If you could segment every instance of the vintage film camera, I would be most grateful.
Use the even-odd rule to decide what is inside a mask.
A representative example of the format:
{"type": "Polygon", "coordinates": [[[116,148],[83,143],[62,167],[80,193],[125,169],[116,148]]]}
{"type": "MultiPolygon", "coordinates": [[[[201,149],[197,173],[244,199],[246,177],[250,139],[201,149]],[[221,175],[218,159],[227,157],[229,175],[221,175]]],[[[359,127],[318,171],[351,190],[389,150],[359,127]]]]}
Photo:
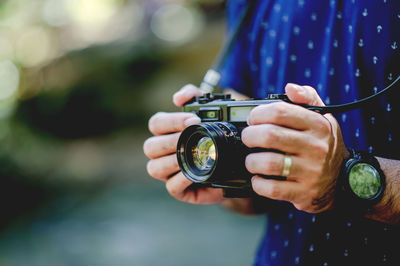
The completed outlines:
{"type": "MultiPolygon", "coordinates": [[[[223,189],[225,197],[251,197],[254,193],[251,187],[250,177],[254,176],[245,169],[245,158],[249,153],[260,151],[260,149],[251,149],[245,146],[241,140],[241,132],[247,125],[247,118],[251,110],[258,105],[272,103],[280,101],[289,101],[285,95],[279,94],[272,94],[264,99],[239,100],[232,100],[229,94],[205,94],[204,96],[195,98],[184,106],[184,112],[192,112],[201,118],[202,123],[188,127],[182,132],[177,144],[177,157],[180,168],[185,177],[195,183],[194,186],[221,188],[223,189]]],[[[278,177],[266,177],[269,178],[280,178],[278,177]]]]}

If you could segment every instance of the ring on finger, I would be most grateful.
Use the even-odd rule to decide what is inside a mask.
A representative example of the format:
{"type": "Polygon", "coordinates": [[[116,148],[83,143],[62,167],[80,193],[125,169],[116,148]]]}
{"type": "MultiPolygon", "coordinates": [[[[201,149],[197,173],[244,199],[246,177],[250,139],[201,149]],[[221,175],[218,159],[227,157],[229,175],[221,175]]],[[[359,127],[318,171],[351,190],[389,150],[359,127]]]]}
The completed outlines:
{"type": "Polygon", "coordinates": [[[284,159],[283,167],[282,171],[281,176],[286,177],[290,174],[290,172],[292,164],[292,158],[288,155],[285,154],[284,159]]]}

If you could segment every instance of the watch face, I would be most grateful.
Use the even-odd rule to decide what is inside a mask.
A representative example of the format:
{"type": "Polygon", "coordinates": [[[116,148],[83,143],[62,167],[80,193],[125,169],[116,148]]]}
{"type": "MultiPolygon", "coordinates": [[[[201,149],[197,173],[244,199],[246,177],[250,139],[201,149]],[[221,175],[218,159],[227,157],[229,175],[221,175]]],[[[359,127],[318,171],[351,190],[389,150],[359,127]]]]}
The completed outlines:
{"type": "Polygon", "coordinates": [[[353,192],[359,197],[365,199],[371,199],[378,194],[381,185],[381,181],[380,176],[377,170],[372,166],[368,164],[364,163],[358,163],[352,167],[349,174],[349,184],[353,192]]]}

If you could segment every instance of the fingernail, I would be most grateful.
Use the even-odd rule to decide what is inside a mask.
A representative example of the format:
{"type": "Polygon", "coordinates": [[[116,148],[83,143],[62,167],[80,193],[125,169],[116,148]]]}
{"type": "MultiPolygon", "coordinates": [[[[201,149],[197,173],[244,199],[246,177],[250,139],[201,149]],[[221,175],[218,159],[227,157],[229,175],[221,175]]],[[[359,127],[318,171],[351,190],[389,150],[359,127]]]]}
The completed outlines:
{"type": "Polygon", "coordinates": [[[188,126],[198,124],[202,121],[201,120],[199,117],[195,116],[190,118],[189,118],[184,121],[185,126],[188,126]]]}

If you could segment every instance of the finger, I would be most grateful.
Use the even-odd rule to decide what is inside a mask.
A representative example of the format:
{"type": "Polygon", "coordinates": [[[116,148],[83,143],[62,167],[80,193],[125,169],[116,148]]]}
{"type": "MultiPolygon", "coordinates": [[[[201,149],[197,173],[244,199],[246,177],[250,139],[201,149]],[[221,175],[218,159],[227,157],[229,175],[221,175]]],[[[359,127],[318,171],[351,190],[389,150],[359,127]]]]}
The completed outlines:
{"type": "Polygon", "coordinates": [[[183,106],[183,105],[194,97],[203,95],[203,94],[200,89],[191,84],[189,84],[185,86],[180,90],[173,95],[173,101],[175,105],[179,107],[183,106]]]}
{"type": "Polygon", "coordinates": [[[326,147],[325,143],[323,140],[306,133],[270,124],[263,124],[261,125],[249,126],[244,129],[241,135],[242,141],[248,148],[257,148],[274,149],[286,153],[300,155],[307,153],[312,155],[316,152],[323,152],[326,147]]]}
{"type": "Polygon", "coordinates": [[[301,86],[296,84],[290,83],[288,83],[285,88],[285,91],[289,99],[295,103],[312,105],[317,106],[325,106],[325,105],[319,96],[315,89],[309,86],[301,86]]]}
{"type": "Polygon", "coordinates": [[[171,154],[176,152],[177,144],[180,134],[181,133],[175,133],[171,134],[151,137],[149,138],[144,142],[143,149],[146,156],[151,159],[154,159],[171,154]]]}
{"type": "Polygon", "coordinates": [[[165,181],[169,178],[168,177],[177,172],[180,170],[179,167],[177,159],[176,154],[171,154],[173,155],[170,155],[151,160],[147,163],[147,170],[150,176],[161,181],[165,181]]]}
{"type": "Polygon", "coordinates": [[[168,191],[171,195],[172,196],[176,198],[182,199],[185,193],[185,191],[192,183],[193,182],[189,180],[181,173],[183,172],[180,172],[175,175],[167,180],[166,185],[166,187],[168,191]]]}
{"type": "Polygon", "coordinates": [[[199,123],[202,121],[197,116],[192,113],[185,113],[181,112],[175,113],[169,113],[159,112],[152,116],[149,121],[149,129],[151,133],[155,135],[159,135],[177,132],[179,132],[186,128],[187,126],[199,123]]]}
{"type": "Polygon", "coordinates": [[[223,201],[223,196],[222,189],[210,188],[205,188],[191,189],[189,186],[193,183],[187,179],[180,171],[166,182],[166,187],[171,196],[177,199],[188,203],[197,204],[213,204],[223,201]]]}
{"type": "Polygon", "coordinates": [[[258,176],[254,176],[251,181],[253,189],[258,195],[266,197],[271,199],[278,200],[288,201],[294,203],[296,199],[300,198],[302,192],[298,183],[291,181],[283,181],[270,179],[266,179],[258,176]]]}
{"type": "MultiPolygon", "coordinates": [[[[326,106],[322,100],[314,88],[309,86],[301,86],[294,84],[289,83],[285,88],[286,93],[291,101],[298,103],[311,105],[316,106],[326,106]]],[[[324,134],[329,132],[331,129],[331,123],[336,119],[330,114],[326,114],[322,116],[321,115],[313,116],[314,120],[310,118],[311,123],[309,124],[315,125],[315,129],[320,129],[320,133],[324,134]]]]}
{"type": "MultiPolygon", "coordinates": [[[[245,161],[245,165],[247,169],[250,173],[256,174],[260,174],[268,176],[281,176],[283,171],[284,167],[285,154],[283,154],[272,152],[261,152],[257,153],[252,153],[247,156],[245,161]]],[[[289,173],[287,176],[287,180],[297,180],[296,177],[300,175],[307,175],[307,169],[302,167],[305,163],[304,159],[296,156],[290,156],[292,162],[289,173]]]]}
{"type": "Polygon", "coordinates": [[[298,105],[292,104],[285,102],[279,102],[275,103],[260,105],[253,109],[250,113],[248,119],[248,125],[269,124],[273,124],[285,127],[303,131],[312,128],[319,123],[326,123],[326,119],[321,115],[298,105]]]}

